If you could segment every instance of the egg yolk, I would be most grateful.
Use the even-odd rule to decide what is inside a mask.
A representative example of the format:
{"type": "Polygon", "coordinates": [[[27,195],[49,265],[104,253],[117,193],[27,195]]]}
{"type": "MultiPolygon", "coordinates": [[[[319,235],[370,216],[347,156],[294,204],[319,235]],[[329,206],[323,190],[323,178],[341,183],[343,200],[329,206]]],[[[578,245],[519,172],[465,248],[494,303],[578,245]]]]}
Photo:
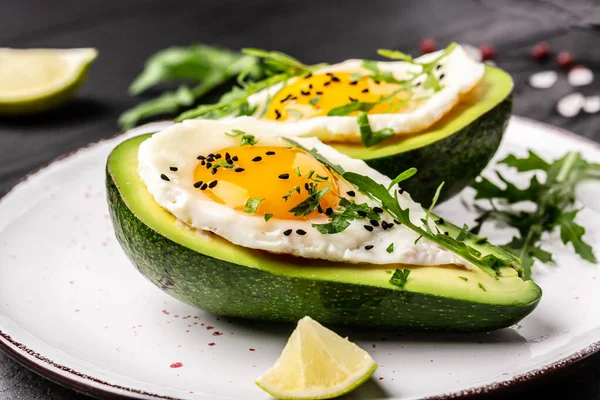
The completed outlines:
{"type": "Polygon", "coordinates": [[[237,210],[244,211],[249,198],[263,199],[256,209],[256,215],[273,214],[274,218],[290,220],[301,219],[318,215],[319,209],[307,215],[296,217],[290,210],[309,197],[309,190],[312,186],[318,191],[330,187],[320,200],[321,211],[336,207],[339,201],[339,191],[336,177],[325,167],[306,152],[295,148],[255,146],[225,148],[217,154],[202,156],[194,172],[195,186],[214,201],[228,206],[237,210]]]}
{"type": "MultiPolygon", "coordinates": [[[[365,76],[355,79],[351,73],[329,73],[327,74],[318,74],[299,79],[281,89],[270,102],[265,118],[279,121],[304,119],[327,115],[330,110],[347,104],[354,101],[363,102],[379,102],[381,98],[389,96],[395,92],[399,92],[388,99],[374,106],[368,113],[377,114],[389,112],[398,112],[406,107],[407,91],[400,91],[402,85],[376,81],[369,77],[365,76]]],[[[357,115],[359,110],[347,115],[357,115]]]]}

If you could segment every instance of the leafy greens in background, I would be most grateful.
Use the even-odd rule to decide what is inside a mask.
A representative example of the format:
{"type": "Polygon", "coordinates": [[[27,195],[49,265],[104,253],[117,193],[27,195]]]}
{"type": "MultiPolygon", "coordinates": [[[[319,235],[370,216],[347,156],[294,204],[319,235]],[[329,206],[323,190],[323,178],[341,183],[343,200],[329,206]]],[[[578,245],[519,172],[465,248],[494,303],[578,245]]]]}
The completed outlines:
{"type": "Polygon", "coordinates": [[[131,95],[138,95],[158,84],[185,81],[195,83],[193,87],[182,85],[177,90],[166,92],[154,99],[144,102],[122,114],[119,119],[119,124],[122,129],[130,129],[142,121],[161,115],[175,114],[194,105],[196,100],[243,73],[248,79],[255,80],[262,78],[265,72],[258,57],[233,51],[215,46],[201,45],[195,45],[187,47],[175,47],[166,49],[155,54],[148,60],[142,73],[134,81],[128,90],[131,95]]]}
{"type": "Polygon", "coordinates": [[[531,269],[535,258],[544,263],[553,263],[552,254],[541,246],[543,233],[558,230],[563,244],[571,243],[576,253],[582,258],[591,262],[596,262],[596,258],[590,245],[583,240],[584,228],[575,222],[575,218],[580,209],[574,209],[575,199],[575,189],[578,183],[586,179],[600,179],[600,164],[585,162],[580,153],[570,152],[561,158],[549,163],[530,150],[526,158],[519,158],[511,154],[500,162],[521,172],[537,172],[531,177],[528,187],[521,189],[496,170],[496,175],[504,184],[500,186],[483,177],[471,186],[476,190],[475,200],[485,199],[489,201],[490,208],[476,207],[480,214],[477,220],[477,225],[470,230],[478,235],[483,223],[490,220],[500,221],[518,230],[519,236],[513,237],[512,241],[502,247],[521,259],[525,278],[530,279],[531,269]],[[500,201],[509,205],[528,201],[535,206],[532,211],[514,210],[507,206],[500,206],[500,201]],[[538,173],[545,175],[545,179],[539,180],[538,173]]]}

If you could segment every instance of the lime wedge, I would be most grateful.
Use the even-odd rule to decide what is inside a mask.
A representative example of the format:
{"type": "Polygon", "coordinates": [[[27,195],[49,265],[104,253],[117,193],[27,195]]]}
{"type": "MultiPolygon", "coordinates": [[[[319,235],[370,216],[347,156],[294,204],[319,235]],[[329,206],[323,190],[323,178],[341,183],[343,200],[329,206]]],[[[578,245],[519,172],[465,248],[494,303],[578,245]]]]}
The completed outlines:
{"type": "Polygon", "coordinates": [[[307,316],[300,320],[296,328],[289,339],[281,355],[270,370],[256,380],[256,384],[272,396],[281,399],[327,399],[343,395],[355,389],[371,377],[377,366],[369,354],[347,339],[326,328],[307,316]]]}
{"type": "Polygon", "coordinates": [[[97,51],[91,48],[73,49],[16,49],[0,48],[0,113],[9,115],[16,114],[27,114],[44,111],[58,105],[73,96],[84,81],[90,64],[97,56],[97,51]]]}

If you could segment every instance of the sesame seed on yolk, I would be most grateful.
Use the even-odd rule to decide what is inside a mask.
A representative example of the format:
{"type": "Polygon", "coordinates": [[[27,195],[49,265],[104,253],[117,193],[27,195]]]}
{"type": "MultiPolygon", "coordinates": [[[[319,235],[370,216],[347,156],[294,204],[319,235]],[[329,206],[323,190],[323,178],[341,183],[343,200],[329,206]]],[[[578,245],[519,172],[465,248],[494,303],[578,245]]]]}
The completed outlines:
{"type": "MultiPolygon", "coordinates": [[[[319,116],[325,116],[330,110],[347,104],[352,101],[367,102],[378,102],[382,96],[387,96],[400,89],[401,85],[382,82],[377,82],[367,76],[352,80],[352,74],[339,72],[331,74],[317,74],[304,78],[300,78],[281,89],[270,102],[265,118],[280,121],[302,119],[306,119],[319,116]]],[[[391,99],[376,105],[370,110],[368,114],[376,114],[385,112],[391,108],[397,108],[398,103],[405,100],[408,92],[402,91],[391,99]]],[[[358,111],[349,114],[350,116],[357,115],[358,111]]],[[[401,107],[397,112],[405,107],[401,107]]]]}
{"type": "Polygon", "coordinates": [[[220,153],[227,153],[237,156],[238,161],[234,162],[235,168],[229,168],[217,167],[215,175],[211,174],[211,170],[199,163],[194,172],[194,182],[202,181],[207,182],[217,181],[219,184],[200,193],[210,197],[213,201],[243,212],[248,198],[264,198],[256,210],[256,215],[273,214],[274,218],[288,220],[301,219],[318,215],[317,210],[305,217],[296,217],[288,211],[309,196],[304,186],[311,183],[318,184],[318,191],[330,185],[330,188],[320,200],[321,209],[336,208],[339,201],[339,192],[337,179],[329,170],[307,153],[299,149],[280,147],[252,146],[239,147],[223,149],[220,153]],[[296,186],[300,188],[300,193],[293,191],[287,202],[283,197],[296,186]],[[317,175],[328,178],[323,182],[316,182],[317,175]],[[314,171],[312,178],[308,177],[310,170],[314,171]],[[288,175],[286,179],[279,178],[288,175]],[[301,176],[297,174],[299,168],[301,176]]]}

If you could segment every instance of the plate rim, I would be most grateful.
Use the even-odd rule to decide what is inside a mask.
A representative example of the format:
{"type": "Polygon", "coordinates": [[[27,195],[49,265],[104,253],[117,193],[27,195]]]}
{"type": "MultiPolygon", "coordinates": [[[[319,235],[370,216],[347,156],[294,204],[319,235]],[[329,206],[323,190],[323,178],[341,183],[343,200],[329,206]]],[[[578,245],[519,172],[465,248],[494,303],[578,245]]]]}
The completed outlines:
{"type": "MultiPolygon", "coordinates": [[[[135,399],[185,400],[181,398],[162,395],[124,386],[113,384],[104,380],[79,372],[71,368],[55,362],[14,339],[0,328],[0,350],[10,358],[31,371],[46,379],[69,389],[97,398],[122,400],[135,399]]],[[[424,399],[435,400],[460,399],[479,394],[486,394],[527,382],[572,365],[600,351],[600,337],[597,341],[563,358],[543,366],[505,380],[428,397],[424,399]]],[[[0,201],[32,177],[56,163],[70,158],[76,155],[81,151],[92,148],[126,134],[147,130],[153,125],[160,125],[173,121],[163,120],[145,124],[127,132],[114,134],[71,151],[62,154],[22,177],[11,187],[4,194],[0,194],[0,201]]],[[[517,120],[532,125],[536,125],[552,131],[558,134],[584,142],[600,150],[600,144],[587,137],[548,123],[512,114],[511,120],[517,120]]]]}

